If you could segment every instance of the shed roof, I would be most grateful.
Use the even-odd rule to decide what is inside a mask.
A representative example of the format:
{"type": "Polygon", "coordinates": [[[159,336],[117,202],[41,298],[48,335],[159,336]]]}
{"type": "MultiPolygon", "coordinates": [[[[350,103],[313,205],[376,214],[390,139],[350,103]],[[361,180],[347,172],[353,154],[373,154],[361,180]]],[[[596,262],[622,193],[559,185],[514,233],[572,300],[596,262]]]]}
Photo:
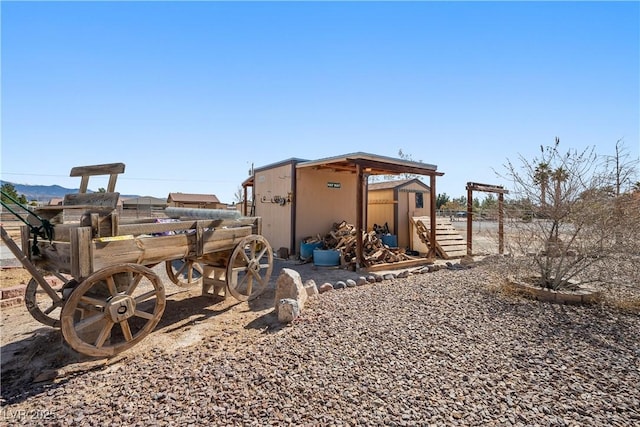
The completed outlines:
{"type": "Polygon", "coordinates": [[[176,202],[193,202],[216,203],[220,203],[219,199],[215,195],[205,194],[176,193],[169,193],[167,200],[167,202],[173,201],[176,202]]]}
{"type": "Polygon", "coordinates": [[[429,192],[430,188],[427,184],[416,178],[412,179],[392,180],[387,181],[370,183],[368,185],[368,190],[371,191],[392,189],[404,186],[410,183],[414,182],[419,184],[425,188],[429,192]]]}
{"type": "Polygon", "coordinates": [[[348,154],[311,161],[301,162],[296,165],[297,168],[305,168],[326,169],[347,171],[355,173],[360,166],[366,174],[373,175],[385,175],[403,173],[409,173],[432,176],[441,176],[445,174],[437,171],[437,166],[420,162],[411,161],[383,156],[362,152],[357,152],[348,154]]]}

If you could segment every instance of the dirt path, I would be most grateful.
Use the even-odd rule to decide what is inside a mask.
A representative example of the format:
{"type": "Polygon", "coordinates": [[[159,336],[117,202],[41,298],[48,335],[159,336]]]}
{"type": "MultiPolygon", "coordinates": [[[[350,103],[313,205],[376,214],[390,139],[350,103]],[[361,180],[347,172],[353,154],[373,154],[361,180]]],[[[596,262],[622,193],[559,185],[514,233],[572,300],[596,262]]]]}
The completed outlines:
{"type": "Polygon", "coordinates": [[[86,371],[140,357],[153,357],[153,350],[159,348],[168,351],[210,340],[214,337],[219,349],[227,351],[249,345],[259,339],[264,332],[283,327],[273,313],[276,280],[283,267],[298,270],[303,281],[314,279],[318,284],[359,277],[358,273],[335,268],[319,268],[309,264],[301,264],[293,260],[276,260],[274,262],[274,267],[269,287],[259,298],[250,302],[240,302],[229,296],[225,300],[221,297],[202,296],[200,287],[185,289],[174,285],[166,275],[163,264],[155,267],[153,271],[160,276],[165,288],[167,305],[159,324],[142,342],[111,359],[87,357],[74,351],[65,343],[60,330],[42,325],[30,315],[23,304],[2,309],[0,321],[2,373],[2,387],[23,387],[30,383],[51,380],[59,381],[86,371]]]}

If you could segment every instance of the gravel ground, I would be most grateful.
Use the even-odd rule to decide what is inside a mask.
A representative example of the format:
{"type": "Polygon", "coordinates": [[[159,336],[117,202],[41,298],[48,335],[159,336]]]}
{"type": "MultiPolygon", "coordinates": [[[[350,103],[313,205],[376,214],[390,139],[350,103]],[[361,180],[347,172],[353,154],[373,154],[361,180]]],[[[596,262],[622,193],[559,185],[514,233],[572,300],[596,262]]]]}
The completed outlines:
{"type": "Polygon", "coordinates": [[[46,384],[36,384],[21,392],[3,389],[2,421],[8,425],[139,426],[162,425],[424,425],[621,426],[640,425],[640,315],[603,304],[588,307],[555,305],[530,301],[499,290],[493,268],[486,265],[467,270],[455,271],[445,270],[325,293],[308,302],[300,318],[291,326],[275,327],[271,312],[232,332],[233,340],[220,341],[219,336],[204,337],[198,345],[167,350],[158,345],[124,362],[117,362],[46,384]]]}

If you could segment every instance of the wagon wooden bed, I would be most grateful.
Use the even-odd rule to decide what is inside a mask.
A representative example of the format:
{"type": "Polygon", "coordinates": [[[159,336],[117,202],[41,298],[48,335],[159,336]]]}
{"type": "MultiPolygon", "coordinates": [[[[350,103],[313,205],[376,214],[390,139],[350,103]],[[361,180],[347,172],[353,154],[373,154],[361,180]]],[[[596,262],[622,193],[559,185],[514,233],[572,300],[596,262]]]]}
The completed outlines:
{"type": "MultiPolygon", "coordinates": [[[[124,220],[116,209],[119,193],[113,192],[117,175],[125,171],[123,163],[72,168],[71,176],[82,176],[80,193],[66,195],[63,205],[37,209],[29,214],[29,224],[21,228],[21,250],[2,227],[2,239],[33,277],[27,286],[25,297],[27,308],[34,318],[47,325],[61,328],[64,339],[75,351],[92,356],[112,356],[137,344],[156,327],[165,309],[165,290],[160,278],[151,268],[164,262],[168,278],[178,286],[202,286],[203,294],[230,294],[242,301],[255,298],[267,287],[273,267],[273,256],[271,246],[262,235],[260,217],[207,219],[179,218],[160,220],[152,218],[124,220]],[[109,187],[104,193],[86,193],[88,176],[110,174],[109,187]],[[45,273],[53,274],[63,281],[62,289],[54,290],[44,277],[45,273]],[[42,225],[48,226],[49,233],[33,232],[42,229],[42,225]]],[[[209,216],[216,216],[217,212],[208,211],[209,216]]]]}

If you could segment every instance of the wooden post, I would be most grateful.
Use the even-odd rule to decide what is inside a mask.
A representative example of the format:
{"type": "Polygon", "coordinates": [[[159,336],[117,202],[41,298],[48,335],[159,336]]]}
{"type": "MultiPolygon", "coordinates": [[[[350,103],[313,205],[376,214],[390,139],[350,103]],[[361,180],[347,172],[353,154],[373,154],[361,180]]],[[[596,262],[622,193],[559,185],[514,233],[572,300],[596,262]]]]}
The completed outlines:
{"type": "Polygon", "coordinates": [[[248,216],[247,211],[248,205],[247,198],[248,194],[247,190],[247,186],[244,186],[243,189],[243,216],[248,216]]]}
{"type": "Polygon", "coordinates": [[[430,246],[429,251],[427,255],[428,258],[435,258],[436,256],[436,215],[436,176],[432,174],[430,177],[430,237],[430,246]]]}
{"type": "Polygon", "coordinates": [[[363,227],[363,206],[364,196],[363,192],[364,188],[362,166],[358,163],[356,166],[357,177],[356,208],[356,270],[359,270],[364,264],[362,231],[363,227]]]}
{"type": "Polygon", "coordinates": [[[499,254],[504,254],[504,197],[504,193],[499,193],[498,198],[498,208],[499,222],[498,227],[499,249],[499,254]]]}
{"type": "Polygon", "coordinates": [[[499,248],[499,253],[503,255],[504,249],[504,194],[508,194],[508,191],[501,186],[468,182],[466,187],[467,191],[467,254],[472,256],[472,205],[473,190],[478,191],[494,193],[498,193],[498,208],[499,222],[498,226],[499,248]]]}
{"type": "Polygon", "coordinates": [[[467,186],[467,255],[472,256],[472,232],[473,224],[472,220],[473,210],[473,205],[472,196],[473,192],[470,186],[467,186]]]}

